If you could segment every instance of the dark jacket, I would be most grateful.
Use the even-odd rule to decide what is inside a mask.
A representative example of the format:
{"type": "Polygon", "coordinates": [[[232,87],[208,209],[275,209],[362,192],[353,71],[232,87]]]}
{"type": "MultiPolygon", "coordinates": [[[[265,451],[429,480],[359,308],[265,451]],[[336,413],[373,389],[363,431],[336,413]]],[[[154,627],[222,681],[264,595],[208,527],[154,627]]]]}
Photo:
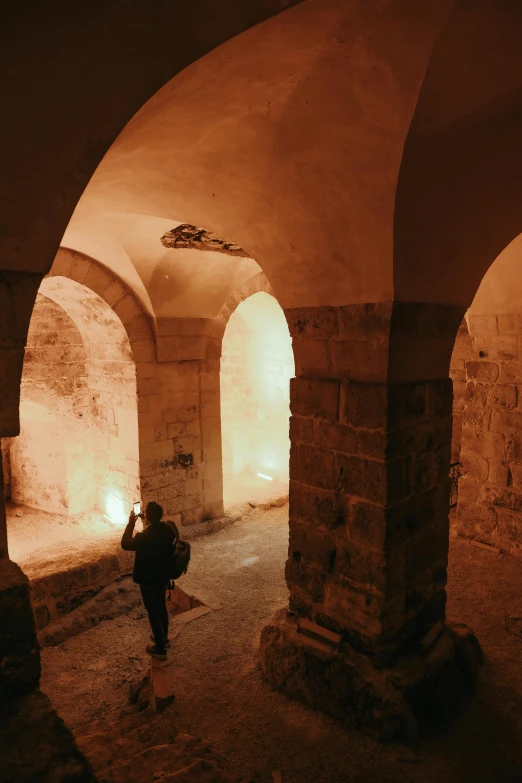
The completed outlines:
{"type": "Polygon", "coordinates": [[[129,522],[124,532],[121,543],[122,549],[136,552],[133,573],[133,580],[140,585],[162,585],[167,586],[169,582],[169,566],[172,556],[175,537],[173,529],[163,522],[149,525],[144,531],[133,536],[134,522],[129,522]]]}

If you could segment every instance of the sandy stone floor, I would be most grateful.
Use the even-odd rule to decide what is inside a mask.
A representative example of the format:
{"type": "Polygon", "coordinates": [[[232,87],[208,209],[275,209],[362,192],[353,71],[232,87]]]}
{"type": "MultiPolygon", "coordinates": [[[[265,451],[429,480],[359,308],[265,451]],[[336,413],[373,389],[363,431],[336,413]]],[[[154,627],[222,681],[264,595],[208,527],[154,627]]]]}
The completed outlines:
{"type": "MultiPolygon", "coordinates": [[[[271,783],[273,771],[280,770],[283,783],[440,783],[513,783],[522,781],[522,563],[511,556],[496,555],[453,538],[451,546],[448,619],[469,623],[481,640],[486,657],[477,696],[439,733],[423,740],[416,756],[399,745],[384,745],[268,690],[256,669],[256,654],[261,627],[288,598],[283,572],[288,536],[286,507],[263,511],[257,510],[237,524],[194,542],[190,573],[181,580],[179,586],[213,606],[213,611],[186,626],[171,648],[169,666],[175,681],[177,699],[161,719],[214,745],[229,770],[240,779],[271,783]]],[[[130,615],[109,621],[56,647],[43,650],[42,687],[72,729],[127,702],[128,683],[148,665],[143,649],[150,633],[143,612],[135,611],[130,615]]]]}
{"type": "Polygon", "coordinates": [[[223,480],[223,493],[225,512],[232,515],[237,512],[241,513],[247,504],[263,504],[284,496],[288,497],[288,481],[284,482],[277,479],[268,480],[252,474],[241,474],[240,478],[224,475],[223,480]]]}
{"type": "Polygon", "coordinates": [[[7,504],[7,522],[10,558],[18,564],[30,579],[65,570],[85,562],[90,562],[103,555],[112,547],[118,544],[124,529],[124,524],[118,526],[105,521],[101,513],[84,514],[71,518],[45,512],[27,507],[7,504]]]}

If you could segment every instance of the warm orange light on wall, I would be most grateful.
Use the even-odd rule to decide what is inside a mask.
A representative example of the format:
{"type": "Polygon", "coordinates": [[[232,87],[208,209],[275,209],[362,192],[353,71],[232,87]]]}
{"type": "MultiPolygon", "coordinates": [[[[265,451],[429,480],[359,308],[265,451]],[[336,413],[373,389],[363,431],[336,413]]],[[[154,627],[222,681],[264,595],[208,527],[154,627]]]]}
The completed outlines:
{"type": "Polygon", "coordinates": [[[289,380],[294,374],[294,361],[290,335],[283,311],[274,297],[260,291],[240,304],[229,320],[223,340],[221,367],[221,398],[224,490],[225,504],[232,502],[235,494],[241,494],[240,486],[246,482],[261,484],[288,482],[289,458],[289,380]]]}
{"type": "Polygon", "coordinates": [[[114,492],[109,492],[105,499],[105,516],[107,520],[116,525],[123,525],[127,522],[128,510],[125,506],[123,498],[114,492]]]}

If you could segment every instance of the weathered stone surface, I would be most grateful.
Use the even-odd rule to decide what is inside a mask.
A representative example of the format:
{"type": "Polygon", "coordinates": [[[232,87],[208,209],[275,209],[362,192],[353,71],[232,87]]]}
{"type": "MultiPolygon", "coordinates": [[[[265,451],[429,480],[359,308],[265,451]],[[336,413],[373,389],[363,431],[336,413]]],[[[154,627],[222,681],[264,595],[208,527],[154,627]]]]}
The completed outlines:
{"type": "MultiPolygon", "coordinates": [[[[185,783],[232,783],[230,777],[222,771],[217,760],[209,747],[190,735],[182,734],[173,737],[170,729],[166,735],[147,703],[147,699],[137,700],[137,708],[121,709],[114,714],[81,727],[75,731],[78,745],[91,764],[100,783],[143,783],[147,781],[181,781],[185,783]]],[[[143,683],[151,679],[147,674],[136,686],[136,691],[143,690],[143,683]]]]}
{"type": "Polygon", "coordinates": [[[444,563],[448,545],[447,534],[452,394],[451,380],[433,376],[433,368],[451,353],[452,339],[462,315],[460,309],[418,305],[404,306],[384,304],[356,305],[344,308],[307,308],[287,314],[295,345],[321,344],[320,361],[307,376],[293,381],[291,436],[290,540],[307,539],[301,528],[309,525],[313,547],[292,545],[286,574],[293,608],[306,616],[319,616],[358,640],[371,636],[376,647],[384,638],[389,648],[403,645],[409,633],[416,635],[444,608],[444,563]],[[428,368],[421,364],[420,378],[399,356],[405,345],[415,357],[431,352],[435,341],[437,354],[428,368]],[[333,542],[323,547],[321,541],[331,541],[327,531],[335,531],[333,542]],[[388,382],[394,376],[407,378],[407,382],[388,382]],[[330,571],[335,544],[334,572],[330,571]],[[325,377],[318,377],[320,363],[325,377]],[[332,455],[336,469],[332,478],[332,455]]]}
{"type": "Polygon", "coordinates": [[[296,480],[304,484],[322,489],[330,490],[334,488],[336,482],[335,475],[335,453],[324,449],[292,444],[290,454],[290,475],[296,480]]]}
{"type": "Polygon", "coordinates": [[[336,460],[336,487],[345,494],[353,495],[379,503],[386,503],[388,490],[387,473],[386,465],[383,461],[373,460],[338,454],[336,460]]]}
{"type": "MultiPolygon", "coordinates": [[[[109,552],[90,563],[35,579],[30,581],[30,595],[38,631],[42,631],[49,624],[67,616],[68,614],[79,610],[119,576],[131,573],[134,557],[133,553],[125,552],[118,547],[113,552],[109,552]]],[[[83,616],[81,631],[90,627],[88,616],[83,616]]],[[[47,638],[46,634],[39,633],[41,641],[47,638]]],[[[64,627],[68,624],[64,618],[64,627]]]]}
{"type": "Polygon", "coordinates": [[[163,235],[160,240],[163,246],[167,248],[179,249],[181,248],[215,252],[235,256],[250,258],[250,255],[241,247],[231,242],[226,240],[218,235],[203,228],[184,223],[170,230],[163,235]]]}
{"type": "Polygon", "coordinates": [[[492,362],[467,362],[466,369],[468,379],[478,381],[476,382],[490,383],[494,382],[498,379],[499,373],[499,369],[498,365],[492,362]]]}
{"type": "Polygon", "coordinates": [[[341,400],[340,423],[356,428],[362,427],[374,430],[388,426],[387,420],[389,403],[388,398],[388,386],[379,384],[343,383],[341,389],[341,400]]]}
{"type": "Polygon", "coordinates": [[[342,505],[334,492],[312,487],[290,479],[289,495],[292,512],[292,519],[296,521],[305,521],[310,525],[323,527],[327,529],[344,524],[345,518],[342,505]]]}
{"type": "Polygon", "coordinates": [[[48,698],[38,691],[33,691],[9,705],[2,700],[0,712],[0,780],[21,783],[97,783],[92,768],[76,747],[73,737],[53,708],[48,698]]]}
{"type": "Polygon", "coordinates": [[[335,421],[339,421],[339,382],[332,380],[318,380],[299,378],[293,378],[290,383],[292,412],[297,415],[310,416],[335,421]]]}
{"type": "MultiPolygon", "coordinates": [[[[458,332],[459,354],[465,362],[467,381],[464,397],[454,408],[457,426],[461,425],[461,443],[460,450],[461,474],[457,512],[457,524],[459,534],[518,553],[520,546],[517,515],[522,512],[522,505],[518,492],[521,488],[517,466],[522,457],[522,441],[519,434],[522,427],[522,415],[518,409],[519,394],[522,377],[518,355],[518,343],[522,334],[522,321],[518,315],[474,316],[469,319],[472,345],[465,344],[463,331],[458,332]],[[502,532],[498,523],[498,513],[502,516],[502,532]]],[[[453,438],[459,437],[457,429],[453,438]]]]}
{"type": "Polygon", "coordinates": [[[460,698],[472,690],[481,658],[480,648],[471,631],[464,626],[446,627],[424,656],[414,652],[400,660],[391,668],[376,668],[369,658],[345,644],[336,652],[298,632],[296,621],[281,611],[262,632],[259,656],[263,675],[271,686],[307,704],[384,740],[399,739],[408,742],[416,742],[420,732],[429,724],[446,721],[460,698]]]}
{"type": "Polygon", "coordinates": [[[292,337],[307,339],[329,339],[338,335],[338,313],[337,308],[324,306],[322,307],[310,307],[285,309],[285,314],[289,328],[292,337]]]}
{"type": "Polygon", "coordinates": [[[35,626],[30,600],[28,580],[17,565],[5,557],[0,560],[0,705],[10,699],[34,689],[38,684],[40,676],[40,659],[35,626]]]}

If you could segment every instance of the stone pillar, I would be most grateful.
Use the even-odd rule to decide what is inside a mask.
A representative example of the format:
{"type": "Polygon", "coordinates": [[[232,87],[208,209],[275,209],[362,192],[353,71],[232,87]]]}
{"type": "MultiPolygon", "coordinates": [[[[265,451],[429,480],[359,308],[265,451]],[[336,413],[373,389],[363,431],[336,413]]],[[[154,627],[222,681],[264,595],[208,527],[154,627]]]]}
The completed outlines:
{"type": "Polygon", "coordinates": [[[163,506],[166,514],[191,535],[213,529],[210,521],[223,516],[219,379],[219,353],[216,359],[207,346],[212,320],[200,318],[158,318],[157,361],[137,365],[141,481],[143,503],[154,500],[163,506]]]}
{"type": "MultiPolygon", "coordinates": [[[[33,615],[30,600],[28,580],[19,567],[8,559],[5,505],[2,480],[2,491],[0,501],[0,705],[37,687],[40,675],[40,658],[33,615]]],[[[0,438],[19,435],[19,411],[20,385],[27,332],[32,309],[42,275],[19,272],[0,271],[0,438]]]]}
{"type": "Polygon", "coordinates": [[[336,308],[308,308],[287,312],[296,361],[296,377],[291,387],[290,538],[286,575],[290,593],[290,612],[265,629],[262,636],[262,666],[268,681],[305,701],[384,736],[416,733],[415,689],[434,675],[425,659],[416,660],[408,670],[400,671],[399,659],[412,656],[429,633],[443,641],[444,665],[454,665],[455,635],[443,630],[448,543],[449,477],[452,412],[452,391],[448,370],[454,338],[463,314],[459,308],[428,305],[384,303],[336,308]],[[340,636],[340,650],[326,653],[297,632],[297,620],[304,617],[340,636]]]}
{"type": "MultiPolygon", "coordinates": [[[[40,676],[40,658],[33,613],[31,605],[28,579],[17,565],[8,559],[5,500],[2,493],[0,500],[0,705],[11,698],[15,698],[37,687],[40,676]]],[[[0,459],[0,486],[3,486],[3,473],[0,459]]]]}

